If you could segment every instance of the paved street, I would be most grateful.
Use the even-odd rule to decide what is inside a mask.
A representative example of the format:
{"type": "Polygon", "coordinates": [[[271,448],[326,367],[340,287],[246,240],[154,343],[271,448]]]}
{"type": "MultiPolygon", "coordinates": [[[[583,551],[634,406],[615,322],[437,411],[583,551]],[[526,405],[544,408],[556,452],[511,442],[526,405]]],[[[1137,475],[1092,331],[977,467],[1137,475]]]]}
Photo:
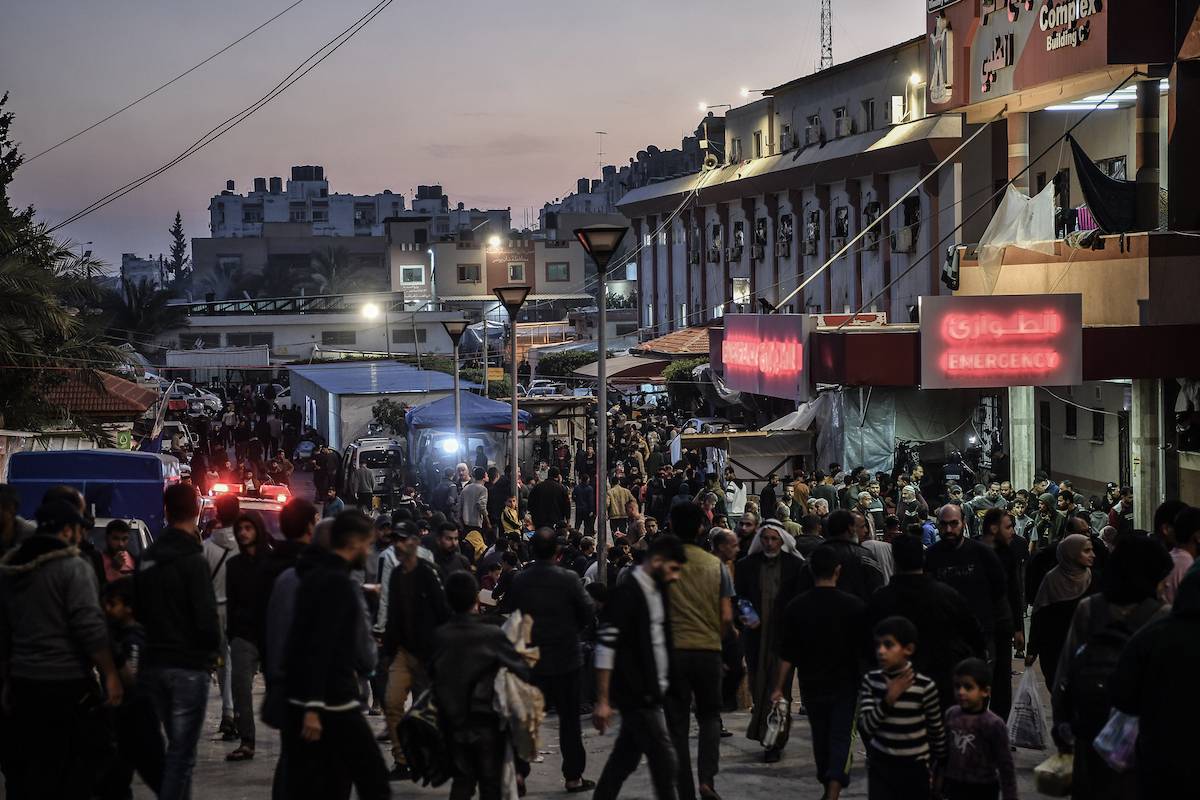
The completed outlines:
{"type": "MultiPolygon", "coordinates": [[[[726,800],[786,797],[801,800],[820,797],[820,788],[811,773],[812,760],[809,728],[802,715],[796,715],[790,740],[783,761],[769,765],[761,762],[761,747],[742,736],[749,718],[747,711],[724,715],[725,726],[736,734],[721,741],[721,770],[716,787],[726,800]]],[[[279,747],[277,733],[259,724],[256,758],[251,762],[229,764],[223,757],[237,745],[214,738],[219,719],[219,698],[214,687],[208,707],[209,724],[199,747],[194,796],[198,800],[261,800],[269,797],[272,775],[279,747]]],[[[543,730],[543,762],[534,766],[528,786],[530,798],[563,796],[556,719],[550,716],[543,730]]],[[[616,734],[599,736],[588,723],[583,730],[588,757],[587,776],[597,779],[616,734]]],[[[1021,797],[1035,797],[1032,769],[1046,754],[1021,749],[1015,753],[1021,797]]],[[[865,798],[867,794],[861,743],[856,741],[851,785],[843,798],[865,798]]],[[[622,797],[652,798],[649,775],[644,763],[626,784],[622,797]]],[[[407,782],[392,784],[397,796],[447,797],[450,787],[421,788],[407,782]]],[[[150,800],[154,795],[141,785],[133,793],[138,800],[150,800]]],[[[382,717],[372,718],[372,725],[382,730],[382,717]]],[[[386,745],[381,745],[386,759],[391,760],[386,745]]]]}

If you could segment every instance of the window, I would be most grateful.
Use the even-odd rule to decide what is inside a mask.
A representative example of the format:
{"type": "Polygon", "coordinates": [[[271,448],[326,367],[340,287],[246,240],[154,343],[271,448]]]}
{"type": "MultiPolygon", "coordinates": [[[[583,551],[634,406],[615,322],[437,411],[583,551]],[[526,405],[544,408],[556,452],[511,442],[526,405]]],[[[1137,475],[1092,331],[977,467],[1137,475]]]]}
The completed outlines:
{"type": "Polygon", "coordinates": [[[926,114],[926,107],[927,85],[924,83],[920,83],[912,87],[912,97],[910,105],[910,120],[923,118],[926,114]]]}
{"type": "Polygon", "coordinates": [[[356,345],[356,331],[321,331],[321,344],[329,346],[356,345]]]}
{"type": "Polygon", "coordinates": [[[523,282],[525,279],[525,264],[522,262],[513,262],[508,264],[508,278],[509,282],[523,282]]]}
{"type": "Polygon", "coordinates": [[[548,263],[546,266],[546,280],[549,282],[565,282],[570,280],[570,267],[569,263],[548,263]]]}
{"type": "MultiPolygon", "coordinates": [[[[392,329],[392,344],[413,344],[414,340],[414,331],[412,328],[392,329]]],[[[418,328],[415,330],[416,336],[416,342],[424,344],[427,340],[427,331],[423,328],[418,328]]]]}
{"type": "Polygon", "coordinates": [[[289,222],[304,222],[308,221],[308,214],[306,204],[302,202],[293,202],[289,204],[289,222]]]}
{"type": "Polygon", "coordinates": [[[863,131],[869,131],[874,130],[875,126],[875,99],[869,98],[861,102],[863,125],[863,131]]]}
{"type": "Polygon", "coordinates": [[[226,346],[231,347],[265,346],[273,347],[273,340],[274,334],[271,332],[263,333],[228,333],[225,335],[226,339],[226,346]]]}
{"type": "Polygon", "coordinates": [[[781,149],[785,150],[789,149],[793,146],[791,125],[788,122],[781,125],[781,149]]]}
{"type": "Polygon", "coordinates": [[[1106,413],[1101,409],[1094,409],[1092,412],[1092,430],[1091,441],[1100,443],[1105,441],[1105,421],[1106,413]]]}
{"type": "Polygon", "coordinates": [[[849,214],[849,206],[839,206],[835,208],[834,223],[834,237],[839,238],[848,238],[850,225],[849,214]]]}
{"type": "Polygon", "coordinates": [[[1064,436],[1071,438],[1077,437],[1077,410],[1075,406],[1069,404],[1065,406],[1065,425],[1064,436]]]}
{"type": "Polygon", "coordinates": [[[312,221],[316,223],[324,223],[329,221],[329,213],[328,206],[323,204],[324,205],[314,205],[312,212],[312,221]]]}
{"type": "Polygon", "coordinates": [[[821,119],[819,114],[808,116],[807,123],[810,127],[819,128],[821,124],[821,119]]]}
{"type": "Polygon", "coordinates": [[[354,208],[354,224],[357,226],[370,226],[375,224],[376,220],[376,213],[373,205],[357,204],[354,208]]]}
{"type": "Polygon", "coordinates": [[[480,283],[481,266],[478,264],[457,264],[457,279],[459,283],[480,283]]]}
{"type": "Polygon", "coordinates": [[[242,256],[239,254],[231,254],[229,255],[217,255],[216,261],[219,268],[231,270],[240,270],[242,265],[242,256]]]}
{"type": "Polygon", "coordinates": [[[404,265],[399,268],[400,283],[403,285],[422,285],[424,282],[424,265],[404,265]]]}
{"type": "Polygon", "coordinates": [[[263,210],[262,206],[245,206],[243,209],[243,223],[248,224],[260,223],[263,222],[263,210]]]}
{"type": "Polygon", "coordinates": [[[183,350],[216,348],[220,347],[220,334],[215,332],[211,333],[192,333],[190,331],[179,336],[179,349],[183,350]]]}
{"type": "Polygon", "coordinates": [[[438,234],[448,234],[450,231],[450,224],[448,220],[439,220],[436,224],[436,229],[438,234]]]}
{"type": "Polygon", "coordinates": [[[762,131],[755,131],[753,134],[753,158],[761,158],[763,154],[762,143],[762,131]]]}
{"type": "Polygon", "coordinates": [[[730,160],[732,164],[743,160],[743,155],[742,140],[739,138],[733,138],[730,147],[730,160]]]}
{"type": "Polygon", "coordinates": [[[1099,160],[1095,163],[1105,174],[1114,179],[1122,180],[1126,180],[1126,156],[1121,156],[1099,160]]]}

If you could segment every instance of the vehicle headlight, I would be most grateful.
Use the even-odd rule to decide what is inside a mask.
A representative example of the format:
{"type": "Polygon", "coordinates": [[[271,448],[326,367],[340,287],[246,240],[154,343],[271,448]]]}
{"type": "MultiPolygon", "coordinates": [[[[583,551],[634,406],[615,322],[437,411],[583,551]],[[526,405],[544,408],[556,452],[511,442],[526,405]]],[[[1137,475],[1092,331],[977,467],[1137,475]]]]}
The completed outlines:
{"type": "Polygon", "coordinates": [[[458,443],[452,439],[445,439],[440,442],[441,449],[447,454],[456,452],[458,449],[458,443]]]}

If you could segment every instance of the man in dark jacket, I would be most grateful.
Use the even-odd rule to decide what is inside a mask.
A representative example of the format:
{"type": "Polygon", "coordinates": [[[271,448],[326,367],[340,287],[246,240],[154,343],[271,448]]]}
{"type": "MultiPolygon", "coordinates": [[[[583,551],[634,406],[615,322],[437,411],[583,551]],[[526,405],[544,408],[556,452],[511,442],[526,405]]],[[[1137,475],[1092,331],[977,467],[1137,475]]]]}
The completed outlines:
{"type": "Polygon", "coordinates": [[[589,536],[593,536],[596,510],[596,490],[591,476],[586,474],[581,476],[580,480],[574,488],[572,495],[575,507],[575,527],[589,536]]]}
{"type": "Polygon", "coordinates": [[[555,564],[559,549],[556,531],[543,527],[537,531],[531,543],[534,562],[516,574],[501,604],[501,611],[519,610],[533,619],[532,644],[540,649],[540,658],[533,670],[533,683],[543,692],[547,707],[552,706],[558,711],[560,746],[563,758],[562,768],[567,790],[579,792],[594,787],[594,783],[583,778],[586,761],[580,722],[581,682],[582,661],[579,644],[580,632],[594,620],[594,605],[576,574],[555,564]]]}
{"type": "Polygon", "coordinates": [[[372,732],[360,710],[359,679],[374,670],[376,658],[365,601],[357,584],[350,578],[351,569],[362,569],[372,548],[372,522],[358,511],[344,511],[335,518],[330,531],[330,550],[312,553],[318,564],[303,576],[296,593],[294,619],[286,650],[287,721],[280,735],[288,742],[287,779],[288,796],[294,800],[348,800],[352,785],[360,799],[390,798],[387,771],[372,732]]]}
{"type": "Polygon", "coordinates": [[[163,495],[167,528],[144,553],[135,581],[140,619],[146,630],[146,643],[140,679],[165,727],[167,745],[162,788],[160,798],[189,798],[198,740],[203,726],[210,679],[221,639],[211,573],[205,560],[196,525],[200,510],[195,488],[184,484],[170,485],[163,495]]]}
{"type": "Polygon", "coordinates": [[[611,722],[613,705],[621,712],[621,728],[593,795],[594,800],[616,800],[624,782],[636,769],[643,753],[647,759],[657,800],[674,800],[677,762],[663,707],[671,676],[671,636],[668,585],[678,579],[681,565],[686,562],[686,552],[676,536],[662,535],[649,545],[642,563],[632,569],[631,579],[615,584],[601,618],[595,659],[597,698],[592,717],[596,729],[603,735],[611,722]]]}
{"type": "Polygon", "coordinates": [[[987,647],[979,623],[970,612],[962,595],[948,585],[935,580],[924,572],[925,552],[920,539],[910,535],[901,535],[891,543],[896,570],[889,584],[874,593],[867,603],[867,629],[871,630],[881,620],[891,616],[902,616],[914,623],[921,635],[920,645],[912,657],[913,669],[935,680],[944,709],[954,703],[953,669],[962,660],[969,657],[984,657],[987,647]]]}
{"type": "Polygon", "coordinates": [[[540,482],[530,491],[528,503],[529,511],[532,516],[535,528],[552,527],[568,520],[571,508],[569,492],[563,484],[560,471],[555,467],[551,467],[546,480],[540,482]]]}
{"type": "Polygon", "coordinates": [[[394,545],[401,561],[391,570],[387,590],[389,612],[382,640],[381,655],[384,662],[390,662],[384,708],[395,763],[388,777],[396,781],[409,776],[397,731],[410,693],[417,696],[430,685],[426,667],[431,655],[435,630],[450,618],[451,612],[438,570],[427,561],[419,557],[420,540],[417,529],[411,522],[403,521],[393,529],[394,545]]]}
{"type": "Polygon", "coordinates": [[[471,571],[471,563],[463,554],[460,548],[460,534],[458,526],[453,522],[447,521],[442,523],[433,540],[433,552],[434,560],[443,582],[454,572],[463,571],[471,571]]]}
{"type": "Polygon", "coordinates": [[[503,667],[522,680],[529,679],[529,668],[501,628],[483,621],[476,613],[478,585],[472,575],[461,571],[448,578],[446,595],[455,616],[434,632],[430,670],[441,724],[448,733],[456,775],[449,795],[454,800],[468,800],[478,786],[480,800],[498,800],[502,795],[502,778],[506,748],[512,746],[494,709],[494,684],[497,670],[503,667]]]}
{"type": "MultiPolygon", "coordinates": [[[[821,546],[833,549],[841,566],[837,588],[855,595],[866,602],[877,589],[883,585],[883,573],[879,564],[859,542],[854,529],[854,516],[848,511],[840,509],[831,513],[826,519],[826,540],[821,546]]],[[[801,573],[796,592],[808,591],[816,584],[811,571],[806,569],[801,573]]]]}
{"type": "Polygon", "coordinates": [[[9,704],[4,759],[7,793],[11,797],[38,797],[83,800],[91,797],[91,784],[106,753],[106,738],[93,709],[101,702],[119,706],[124,690],[114,662],[92,568],[78,557],[77,545],[85,530],[85,520],[74,506],[61,501],[44,504],[37,512],[37,532],[25,540],[0,563],[0,677],[7,681],[5,692],[9,704]],[[104,700],[93,676],[93,665],[101,671],[107,696],[104,700]]]}

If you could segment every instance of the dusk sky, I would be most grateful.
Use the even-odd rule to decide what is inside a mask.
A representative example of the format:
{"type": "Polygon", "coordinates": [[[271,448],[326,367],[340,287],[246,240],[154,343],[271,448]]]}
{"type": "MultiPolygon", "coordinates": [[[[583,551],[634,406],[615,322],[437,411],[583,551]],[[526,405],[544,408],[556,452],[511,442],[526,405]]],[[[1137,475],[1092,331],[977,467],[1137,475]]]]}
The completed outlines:
{"type": "MultiPolygon", "coordinates": [[[[188,237],[207,235],[207,202],[231,177],[245,193],[255,176],[285,176],[293,164],[324,164],[333,191],[368,194],[391,188],[410,201],[416,184],[441,183],[452,201],[483,208],[511,206],[514,226],[522,226],[525,208],[535,209],[571,190],[577,177],[596,176],[596,130],[605,130],[605,163],[621,164],[649,143],[669,150],[699,122],[698,101],[739,104],[739,87],[765,88],[814,71],[819,51],[819,0],[733,4],[711,0],[432,2],[399,0],[300,82],[218,141],[140,189],[62,231],[116,267],[122,252],[166,253],[173,214],[180,209],[188,237]]],[[[4,0],[0,42],[0,93],[9,90],[15,137],[29,155],[90,124],[206,57],[289,5],[292,0],[103,0],[4,0]]],[[[305,58],[373,5],[369,0],[308,0],[216,60],[108,123],[19,170],[12,190],[16,203],[35,205],[41,219],[52,224],[175,156],[206,131],[263,95],[305,58]]],[[[923,31],[925,0],[834,0],[834,61],[841,62],[914,36],[923,31]]]]}

